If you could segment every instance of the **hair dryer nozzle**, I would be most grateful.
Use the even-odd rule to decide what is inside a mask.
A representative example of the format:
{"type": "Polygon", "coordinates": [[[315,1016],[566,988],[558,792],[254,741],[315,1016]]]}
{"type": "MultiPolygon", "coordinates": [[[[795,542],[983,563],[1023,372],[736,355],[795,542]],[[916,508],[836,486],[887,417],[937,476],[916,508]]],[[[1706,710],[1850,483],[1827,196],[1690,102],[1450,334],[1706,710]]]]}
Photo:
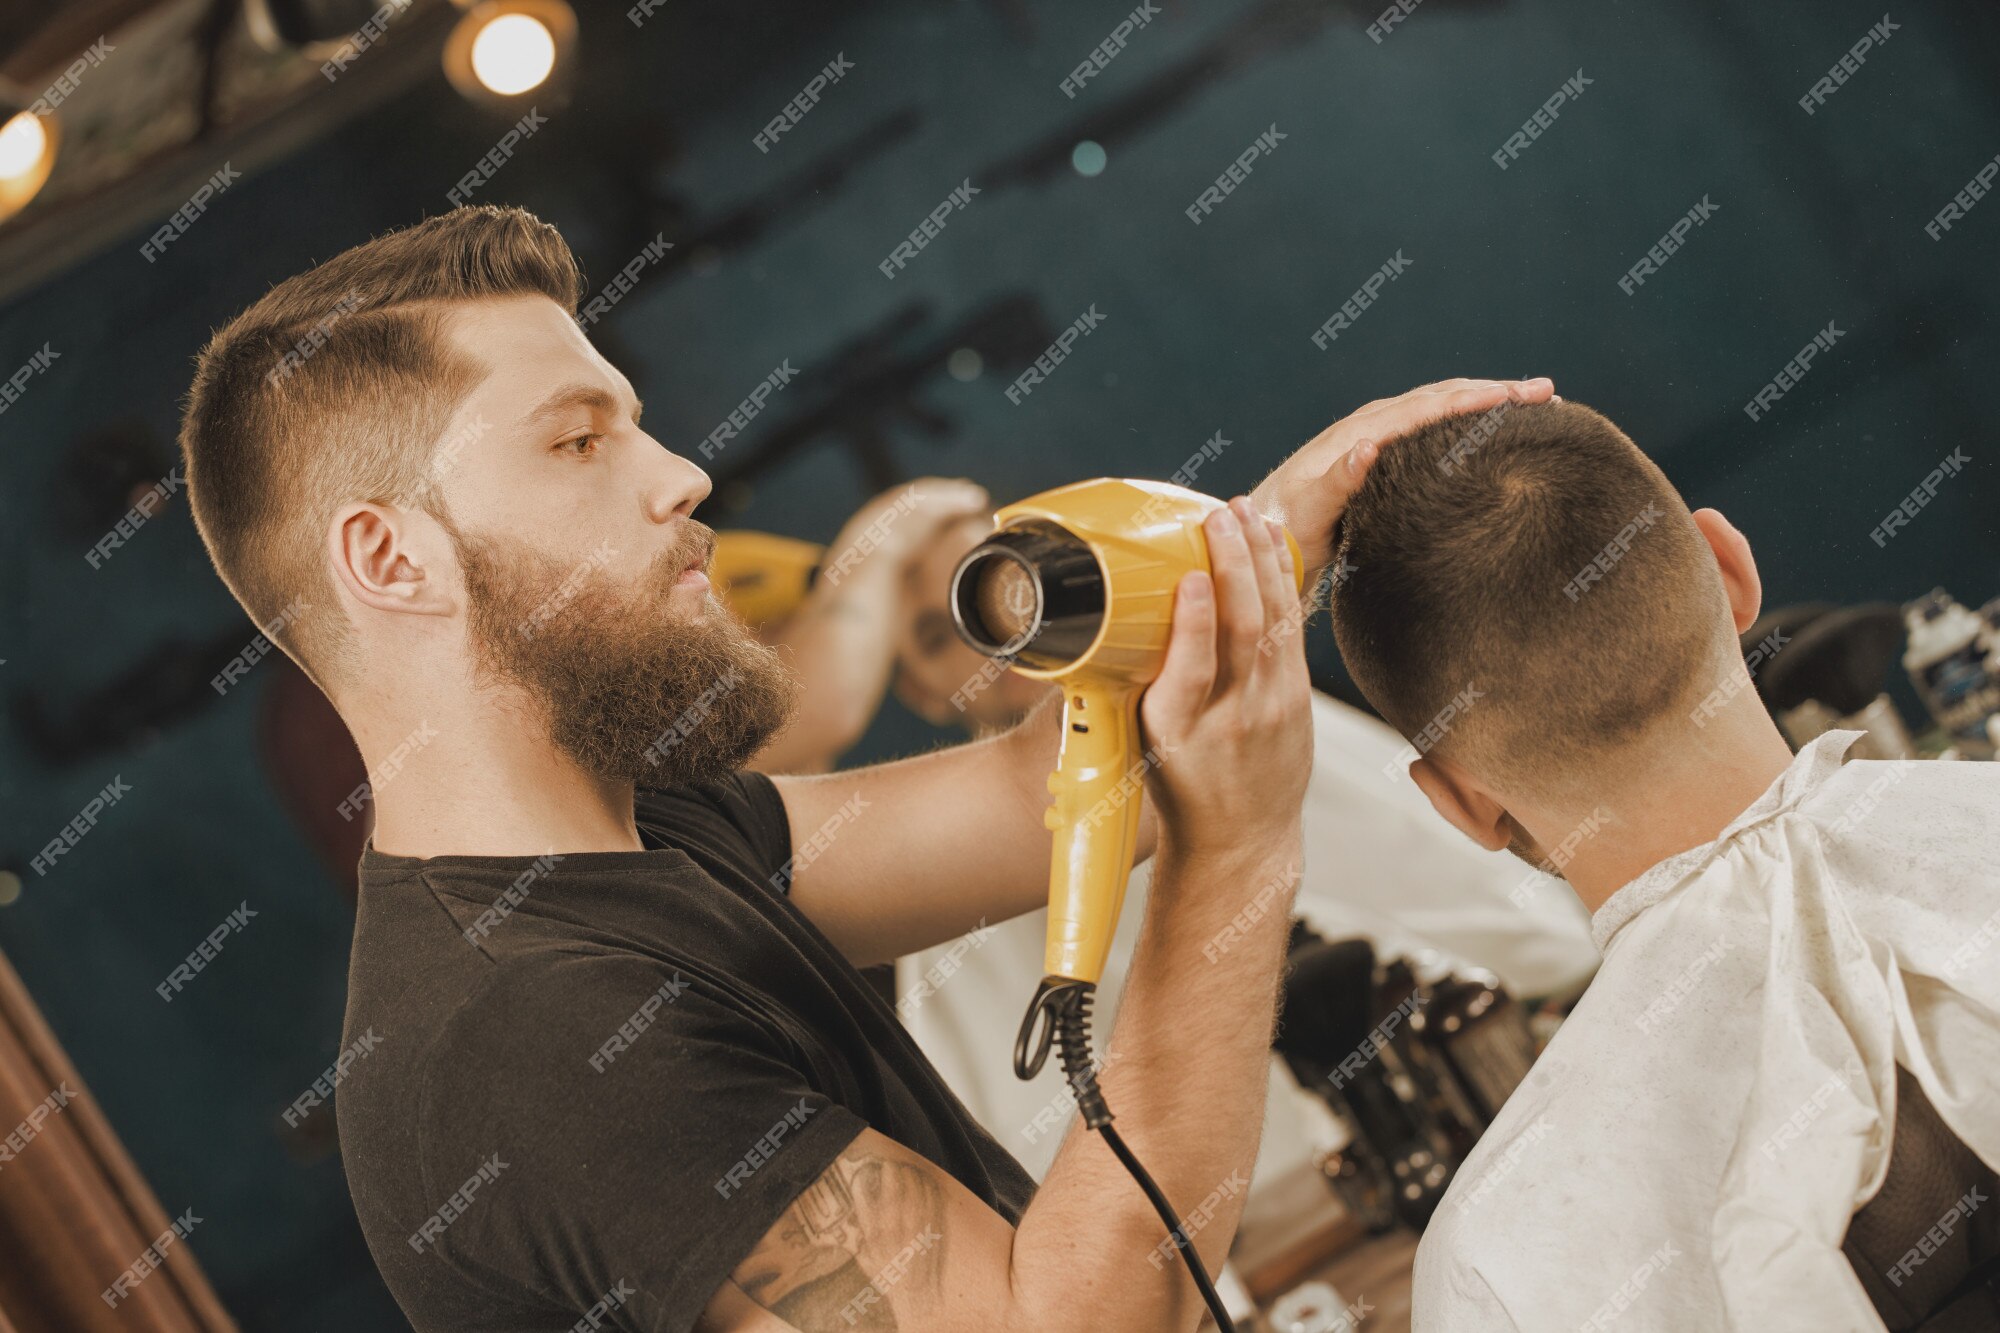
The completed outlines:
{"type": "Polygon", "coordinates": [[[1106,603],[1103,571],[1089,545],[1057,524],[1039,520],[1008,528],[993,535],[965,556],[954,573],[950,601],[954,624],[964,642],[986,656],[1014,660],[1041,670],[1060,670],[1086,654],[1102,628],[1106,603]]]}

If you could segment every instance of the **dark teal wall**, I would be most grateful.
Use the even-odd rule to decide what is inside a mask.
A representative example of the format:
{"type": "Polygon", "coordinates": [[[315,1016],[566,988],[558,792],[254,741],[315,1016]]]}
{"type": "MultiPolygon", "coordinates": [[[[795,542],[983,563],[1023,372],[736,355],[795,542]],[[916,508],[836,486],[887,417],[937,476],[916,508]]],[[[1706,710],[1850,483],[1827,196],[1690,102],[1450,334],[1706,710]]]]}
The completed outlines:
{"type": "MultiPolygon", "coordinates": [[[[804,371],[760,426],[830,390],[829,356],[913,301],[926,310],[890,347],[905,350],[1000,294],[1030,295],[1056,329],[1094,305],[1106,322],[1019,408],[994,372],[966,384],[936,375],[917,396],[951,423],[941,438],[894,419],[884,432],[897,471],[968,473],[1004,499],[1089,474],[1168,475],[1218,429],[1233,444],[1199,478],[1208,489],[1247,489],[1286,451],[1359,402],[1445,375],[1552,374],[1562,393],[1604,409],[1653,452],[1694,503],[1720,506],[1751,536],[1771,601],[1905,599],[1942,582],[1968,602],[2000,594],[2000,472],[1993,464],[1990,394],[2000,356],[2000,203],[1986,202],[1938,242],[1922,226],[2000,146],[1999,28],[1987,8],[1937,2],[1895,12],[1900,28],[1813,117],[1794,103],[1882,14],[1871,5],[1685,6],[1570,0],[1535,5],[1428,1],[1378,46],[1345,9],[1302,7],[1298,31],[1219,71],[1111,146],[1103,175],[995,185],[1000,164],[1098,114],[1246,22],[1251,5],[1174,3],[1072,102],[1056,85],[1132,6],[1031,2],[1020,26],[998,5],[879,5],[841,16],[802,6],[759,30],[724,5],[672,7],[635,32],[614,7],[582,3],[591,78],[477,198],[525,203],[564,228],[600,283],[656,229],[674,240],[807,170],[822,154],[907,110],[911,131],[766,219],[757,238],[696,269],[645,280],[603,326],[648,403],[647,424],[667,447],[689,451],[780,360],[804,371]],[[1846,335],[1765,421],[1740,408],[1829,319],[1846,335]],[[836,52],[856,66],[768,156],[750,138],[836,52]],[[1886,550],[1868,532],[1955,446],[1974,460],[1886,550]],[[965,178],[984,190],[893,283],[875,265],[965,178]],[[1674,221],[1705,196],[1719,209],[1657,277],[1627,297],[1616,280],[1674,221]],[[1287,136],[1201,227],[1181,211],[1271,123],[1287,136]],[[1413,264],[1327,352],[1308,337],[1393,252],[1413,264]],[[1504,173],[1488,156],[1579,67],[1592,83],[1504,173]],[[650,174],[682,211],[635,212],[628,188],[653,140],[677,154],[650,174]]],[[[300,1163],[279,1142],[278,1113],[335,1055],[349,915],[254,763],[255,674],[241,689],[116,754],[46,767],[0,723],[2,855],[17,868],[115,774],[133,787],[90,837],[0,914],[0,938],[170,1210],[201,1214],[195,1249],[247,1328],[349,1329],[391,1321],[347,1213],[337,1158],[300,1163]],[[151,988],[242,901],[261,914],[170,1007],[151,988]]],[[[284,163],[238,182],[156,265],[136,253],[146,230],[0,311],[0,375],[48,342],[62,358],[0,417],[1,683],[12,701],[74,702],[164,640],[249,634],[177,505],[95,572],[60,515],[59,455],[78,434],[129,417],[170,439],[192,356],[210,330],[282,277],[377,232],[444,208],[446,190],[500,131],[436,80],[284,163]]],[[[824,438],[708,516],[825,540],[868,492],[851,454],[824,438]]],[[[931,738],[892,706],[866,750],[884,754],[931,738]]],[[[1323,633],[1314,660],[1334,680],[1323,633]]]]}

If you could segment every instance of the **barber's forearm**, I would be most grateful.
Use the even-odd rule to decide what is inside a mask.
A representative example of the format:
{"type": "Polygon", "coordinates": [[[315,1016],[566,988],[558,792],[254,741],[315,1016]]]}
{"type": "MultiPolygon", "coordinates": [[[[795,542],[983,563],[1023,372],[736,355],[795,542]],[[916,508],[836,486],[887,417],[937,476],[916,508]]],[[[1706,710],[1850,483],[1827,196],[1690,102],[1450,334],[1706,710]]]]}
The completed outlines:
{"type": "MultiPolygon", "coordinates": [[[[977,812],[968,822],[993,831],[993,836],[967,836],[980,851],[976,860],[966,857],[964,845],[950,847],[951,870],[932,879],[923,900],[904,903],[891,929],[899,942],[913,948],[955,937],[982,922],[996,924],[1044,907],[1048,901],[1051,843],[1042,818],[1051,801],[1047,779],[1058,763],[1063,734],[1062,692],[1052,690],[1015,726],[1003,734],[957,748],[961,756],[976,757],[970,773],[940,773],[923,779],[942,802],[962,802],[977,812]]],[[[1142,795],[1134,857],[1135,863],[1152,855],[1158,843],[1158,822],[1151,798],[1142,795]]]]}
{"type": "MultiPolygon", "coordinates": [[[[1191,1240],[1210,1274],[1220,1270],[1241,1214],[1261,1132],[1278,982],[1301,863],[1297,836],[1216,856],[1182,859],[1168,846],[1155,867],[1145,924],[1108,1047],[1099,1032],[1100,1083],[1118,1130],[1184,1219],[1208,1203],[1191,1240]]],[[[1156,1214],[1099,1135],[1072,1121],[1072,1131],[1016,1233],[1016,1277],[1032,1294],[1051,1281],[1063,1286],[1063,1301],[1083,1301],[1093,1313],[1087,1326],[1119,1329],[1194,1328],[1203,1307],[1156,1214]],[[1078,1274],[1091,1275],[1079,1294],[1078,1274]]]]}
{"type": "MultiPolygon", "coordinates": [[[[885,962],[1035,910],[1047,903],[1051,845],[1042,817],[1051,802],[1046,779],[1057,763],[1062,733],[1061,697],[1052,692],[1019,725],[999,735],[869,767],[811,776],[782,775],[774,778],[791,826],[795,856],[790,897],[847,956],[859,966],[885,962]],[[860,810],[874,827],[895,827],[896,840],[837,837],[860,810]]],[[[1150,797],[1142,800],[1136,857],[1151,855],[1157,835],[1150,797]]]]}
{"type": "Polygon", "coordinates": [[[1142,937],[1125,986],[1111,1043],[1114,1057],[1100,1079],[1109,1103],[1120,1115],[1127,1139],[1164,1185],[1169,1173],[1177,1178],[1169,1197],[1184,1215],[1219,1188],[1228,1196],[1195,1242],[1214,1272],[1226,1256],[1260,1138],[1281,969],[1302,862],[1300,828],[1295,821],[1286,836],[1237,847],[1223,857],[1183,858],[1167,845],[1154,868],[1142,937]],[[1227,1184],[1238,1170],[1244,1183],[1229,1191],[1227,1184]]]}

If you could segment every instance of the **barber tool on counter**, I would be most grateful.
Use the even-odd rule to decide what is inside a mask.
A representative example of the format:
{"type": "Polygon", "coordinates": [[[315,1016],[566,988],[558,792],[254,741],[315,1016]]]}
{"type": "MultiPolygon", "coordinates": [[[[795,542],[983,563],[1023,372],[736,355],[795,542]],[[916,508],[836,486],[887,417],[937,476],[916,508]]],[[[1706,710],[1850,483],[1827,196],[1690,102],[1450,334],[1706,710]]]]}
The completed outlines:
{"type": "Polygon", "coordinates": [[[1882,602],[1843,608],[1823,602],[1780,608],[1763,616],[1741,637],[1746,657],[1759,696],[1795,749],[1831,729],[1855,729],[1866,733],[1854,752],[1859,757],[1890,760],[1915,757],[1912,741],[1892,700],[1884,690],[1903,642],[1902,619],[1895,606],[1882,602]]]}
{"type": "Polygon", "coordinates": [[[1440,1202],[1453,1174],[1515,1087],[1526,1078],[1538,1048],[1524,1008],[1485,972],[1455,973],[1434,957],[1379,963],[1367,940],[1326,941],[1296,922],[1275,1047],[1301,1086],[1326,1103],[1347,1140],[1322,1158],[1321,1169],[1348,1207],[1375,1232],[1400,1222],[1420,1230],[1440,1202]]]}
{"type": "Polygon", "coordinates": [[[2000,652],[2000,600],[1988,604],[1985,615],[1973,613],[1939,588],[1903,607],[1910,640],[1902,661],[1921,699],[1955,748],[1972,758],[1994,759],[2000,746],[2000,652]]]}
{"type": "Polygon", "coordinates": [[[1900,608],[1884,602],[1845,607],[1816,602],[1779,608],[1761,617],[1740,639],[1759,695],[1795,748],[1832,729],[1856,729],[1866,733],[1853,752],[1856,757],[1891,760],[1918,758],[1919,750],[1887,689],[1899,657],[1922,704],[1936,722],[1938,735],[1925,741],[1924,753],[1943,748],[1949,758],[1992,759],[2000,746],[2000,604],[1976,614],[1939,589],[1900,608]]]}

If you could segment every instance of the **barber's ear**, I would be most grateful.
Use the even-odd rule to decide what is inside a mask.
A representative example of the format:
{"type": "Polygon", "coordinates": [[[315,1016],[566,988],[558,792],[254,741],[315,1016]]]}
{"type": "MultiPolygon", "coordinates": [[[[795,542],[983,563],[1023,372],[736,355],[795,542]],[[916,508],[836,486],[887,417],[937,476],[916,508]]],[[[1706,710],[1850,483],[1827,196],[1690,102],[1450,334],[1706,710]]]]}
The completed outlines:
{"type": "Polygon", "coordinates": [[[1421,756],[1410,765],[1409,774],[1441,816],[1487,850],[1504,850],[1510,843],[1505,807],[1495,799],[1465,770],[1445,756],[1421,756]]]}
{"type": "Polygon", "coordinates": [[[1693,519],[1715,555],[1738,635],[1747,631],[1757,618],[1761,605],[1761,580],[1746,538],[1717,510],[1706,508],[1692,512],[1693,519]]]}
{"type": "Polygon", "coordinates": [[[359,603],[377,610],[426,615],[450,615],[458,603],[452,588],[439,578],[440,566],[446,564],[442,532],[432,520],[397,508],[367,503],[348,505],[337,512],[328,530],[329,555],[338,584],[359,603]]]}

